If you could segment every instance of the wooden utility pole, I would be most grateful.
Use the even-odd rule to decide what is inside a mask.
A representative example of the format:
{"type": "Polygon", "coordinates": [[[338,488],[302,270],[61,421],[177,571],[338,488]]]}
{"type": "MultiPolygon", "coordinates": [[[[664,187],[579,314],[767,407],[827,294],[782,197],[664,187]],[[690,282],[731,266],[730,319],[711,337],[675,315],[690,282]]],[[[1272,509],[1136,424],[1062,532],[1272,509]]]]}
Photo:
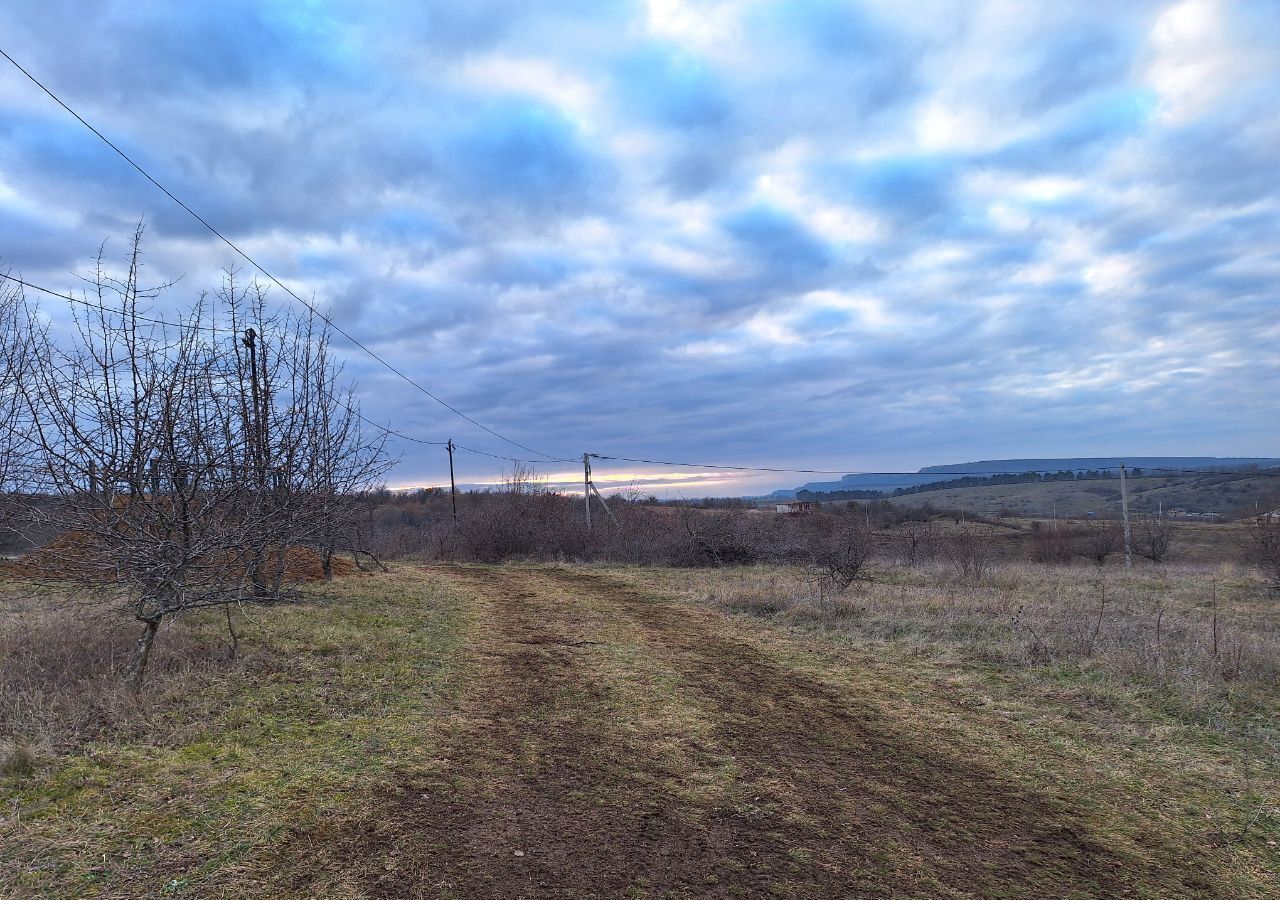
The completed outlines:
{"type": "Polygon", "coordinates": [[[251,432],[245,436],[249,444],[250,456],[255,469],[255,478],[260,489],[263,487],[264,474],[263,470],[264,462],[261,451],[261,432],[262,426],[261,415],[262,411],[257,357],[256,332],[254,328],[246,328],[241,342],[248,349],[253,418],[245,417],[251,432]]]}
{"type": "Polygon", "coordinates": [[[1121,492],[1125,562],[1127,568],[1132,568],[1132,549],[1127,486],[1125,465],[1121,463],[1119,469],[1120,474],[1121,492]]]}
{"type": "Polygon", "coordinates": [[[451,495],[452,515],[455,525],[457,521],[456,488],[454,469],[454,460],[453,456],[454,444],[450,438],[446,444],[449,460],[451,495]]]}
{"type": "Polygon", "coordinates": [[[583,453],[584,477],[584,500],[585,522],[587,530],[590,531],[592,526],[591,515],[591,478],[590,453],[583,453]]]}

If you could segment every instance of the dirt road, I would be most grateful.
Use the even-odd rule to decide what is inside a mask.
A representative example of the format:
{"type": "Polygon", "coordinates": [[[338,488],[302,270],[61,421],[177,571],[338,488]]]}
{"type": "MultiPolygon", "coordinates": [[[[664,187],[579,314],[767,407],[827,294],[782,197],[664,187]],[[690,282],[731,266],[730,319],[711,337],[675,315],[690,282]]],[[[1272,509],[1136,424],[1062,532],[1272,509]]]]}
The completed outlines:
{"type": "Polygon", "coordinates": [[[980,759],[966,758],[878,701],[875,680],[838,687],[761,642],[748,628],[719,613],[651,596],[598,573],[581,569],[435,567],[422,569],[423,579],[444,579],[464,600],[467,655],[439,759],[398,773],[363,818],[327,832],[312,830],[285,843],[268,879],[283,894],[361,897],[1008,897],[1212,896],[1216,887],[1153,835],[1139,854],[1098,836],[1087,814],[1067,800],[1040,795],[980,759]]]}

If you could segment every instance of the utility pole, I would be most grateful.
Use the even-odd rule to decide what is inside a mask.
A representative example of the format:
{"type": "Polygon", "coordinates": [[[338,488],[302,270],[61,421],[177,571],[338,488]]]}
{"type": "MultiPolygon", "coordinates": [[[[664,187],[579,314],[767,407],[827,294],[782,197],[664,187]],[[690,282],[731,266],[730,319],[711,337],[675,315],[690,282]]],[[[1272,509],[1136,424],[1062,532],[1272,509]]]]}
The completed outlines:
{"type": "Polygon", "coordinates": [[[583,453],[584,477],[584,498],[585,520],[587,530],[590,531],[592,526],[591,519],[591,478],[590,453],[583,453]]]}
{"type": "Polygon", "coordinates": [[[252,327],[245,329],[241,342],[248,349],[251,390],[251,397],[253,414],[251,419],[246,416],[246,423],[251,431],[246,437],[249,443],[251,459],[255,468],[255,476],[259,489],[263,487],[264,474],[263,469],[265,462],[261,451],[262,409],[259,385],[259,377],[257,357],[256,332],[252,327]]]}
{"type": "Polygon", "coordinates": [[[448,453],[449,461],[451,493],[452,516],[455,525],[457,521],[456,488],[454,469],[454,460],[453,455],[454,445],[451,439],[447,439],[446,448],[448,453]]]}
{"type": "Polygon", "coordinates": [[[1121,462],[1119,469],[1120,474],[1123,528],[1123,532],[1126,568],[1132,569],[1132,553],[1128,498],[1126,475],[1126,466],[1121,462]]]}
{"type": "Polygon", "coordinates": [[[595,485],[592,482],[590,486],[600,504],[615,526],[621,527],[620,523],[614,514],[603,496],[595,485]]]}

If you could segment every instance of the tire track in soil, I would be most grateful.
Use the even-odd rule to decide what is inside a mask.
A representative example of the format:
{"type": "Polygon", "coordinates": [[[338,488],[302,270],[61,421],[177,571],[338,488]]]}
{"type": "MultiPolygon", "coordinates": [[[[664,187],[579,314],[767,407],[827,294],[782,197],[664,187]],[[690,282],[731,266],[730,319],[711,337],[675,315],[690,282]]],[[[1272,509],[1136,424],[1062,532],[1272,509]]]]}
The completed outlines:
{"type": "Polygon", "coordinates": [[[1070,811],[972,763],[917,745],[873,712],[856,709],[825,685],[777,664],[758,649],[732,637],[733,625],[715,614],[655,599],[597,574],[559,569],[436,567],[424,571],[458,584],[474,612],[471,645],[476,667],[469,692],[459,700],[461,729],[449,739],[441,772],[405,774],[377,797],[371,814],[325,831],[299,834],[280,859],[299,860],[273,877],[289,895],[376,898],[883,897],[1208,895],[1213,891],[1194,881],[1172,886],[1096,841],[1070,811]],[[732,758],[737,780],[721,803],[697,806],[672,789],[688,774],[647,754],[635,735],[624,738],[612,712],[616,698],[595,660],[603,615],[615,618],[670,670],[712,723],[710,741],[689,740],[685,765],[710,772],[732,758]]]}
{"type": "MultiPolygon", "coordinates": [[[[326,846],[324,857],[341,862],[293,876],[289,892],[306,896],[322,895],[321,885],[355,881],[355,896],[373,898],[734,897],[775,896],[777,886],[802,867],[775,838],[760,833],[746,815],[722,814],[708,818],[686,815],[680,802],[654,785],[681,773],[658,770],[653,760],[610,732],[610,695],[585,658],[596,641],[585,639],[571,605],[529,590],[531,570],[432,569],[484,594],[494,609],[485,619],[500,626],[501,634],[478,636],[477,651],[489,660],[475,691],[465,701],[474,724],[453,740],[447,770],[454,789],[443,788],[439,778],[398,783],[377,799],[377,815],[333,834],[298,836],[298,847],[326,846]]],[[[785,896],[842,896],[834,885],[785,896]]]]}
{"type": "Polygon", "coordinates": [[[544,569],[541,577],[564,590],[602,600],[645,630],[654,648],[712,712],[717,744],[736,760],[747,793],[773,795],[781,820],[769,824],[771,839],[812,849],[834,892],[820,896],[1140,896],[1217,897],[1223,891],[1183,849],[1156,844],[1148,849],[1164,859],[1158,866],[1105,845],[1092,835],[1084,816],[1063,802],[1031,791],[989,767],[934,746],[872,709],[856,707],[829,687],[800,672],[781,667],[753,645],[732,637],[733,626],[717,614],[658,599],[603,575],[580,570],[544,569]]]}

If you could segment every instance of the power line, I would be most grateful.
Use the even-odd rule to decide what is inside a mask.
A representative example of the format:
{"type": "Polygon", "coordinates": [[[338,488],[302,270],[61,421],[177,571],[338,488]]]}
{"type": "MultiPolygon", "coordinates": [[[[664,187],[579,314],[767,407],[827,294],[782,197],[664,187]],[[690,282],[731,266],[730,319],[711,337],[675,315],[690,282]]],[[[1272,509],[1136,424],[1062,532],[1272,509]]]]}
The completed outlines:
{"type": "MultiPolygon", "coordinates": [[[[925,477],[935,475],[982,476],[1036,474],[1055,474],[1065,471],[1117,471],[1121,466],[1093,466],[1089,468],[955,471],[907,472],[828,470],[682,462],[624,457],[591,453],[590,457],[594,459],[676,467],[770,473],[925,477]]],[[[1150,477],[1173,474],[1205,476],[1280,477],[1280,472],[1258,471],[1220,471],[1146,466],[1139,468],[1150,477]]],[[[50,289],[8,273],[0,272],[0,277],[36,291],[93,309],[119,311],[112,307],[50,289]]],[[[422,445],[445,446],[448,442],[420,438],[380,424],[370,419],[358,410],[338,401],[345,408],[366,423],[389,435],[422,445]]],[[[219,326],[177,322],[140,314],[133,314],[137,320],[175,329],[190,328],[229,335],[234,329],[219,326]]],[[[550,462],[577,463],[578,459],[550,458],[538,460],[501,455],[454,443],[454,449],[509,462],[535,464],[550,462]]]]}
{"type": "MultiPolygon", "coordinates": [[[[56,291],[1,271],[0,277],[36,291],[96,310],[115,312],[125,314],[124,310],[56,291]]],[[[206,325],[189,322],[177,322],[137,313],[131,313],[132,318],[142,322],[179,330],[184,329],[203,331],[216,334],[235,334],[235,329],[214,325],[206,325]]],[[[335,402],[367,424],[388,435],[412,442],[425,445],[443,446],[448,442],[423,439],[380,424],[366,416],[358,409],[347,404],[336,397],[331,397],[335,402]]]]}
{"type": "MultiPolygon", "coordinates": [[[[42,286],[5,272],[0,272],[0,277],[30,289],[93,309],[123,313],[124,311],[110,306],[56,291],[42,286]]],[[[175,322],[135,313],[132,317],[140,321],[176,329],[191,329],[216,333],[231,333],[231,329],[215,326],[175,322]]]]}
{"type": "Polygon", "coordinates": [[[581,461],[577,459],[559,458],[550,458],[542,460],[537,460],[518,458],[496,454],[460,445],[455,442],[453,445],[455,449],[459,449],[468,452],[488,457],[512,462],[536,464],[546,462],[577,463],[581,461]]]}
{"type": "Polygon", "coordinates": [[[146,179],[195,219],[210,232],[295,300],[316,314],[339,334],[408,384],[469,423],[513,446],[539,456],[547,457],[547,461],[558,461],[548,454],[520,443],[483,424],[439,397],[343,329],[330,317],[302,298],[251,257],[150,174],[100,131],[67,104],[0,47],[0,54],[34,84],[129,164],[146,179]]]}
{"type": "MultiPolygon", "coordinates": [[[[120,309],[48,288],[9,273],[0,272],[0,278],[60,299],[96,310],[123,313],[120,309]]],[[[133,317],[139,321],[174,329],[193,329],[218,334],[232,334],[235,330],[223,326],[178,322],[134,312],[133,317]]],[[[400,438],[418,444],[436,446],[446,446],[449,442],[420,438],[380,424],[344,403],[336,401],[366,423],[388,435],[400,438]]],[[[511,457],[461,445],[454,443],[455,449],[506,461],[533,464],[549,462],[576,462],[577,460],[550,458],[539,460],[511,457]]]]}

